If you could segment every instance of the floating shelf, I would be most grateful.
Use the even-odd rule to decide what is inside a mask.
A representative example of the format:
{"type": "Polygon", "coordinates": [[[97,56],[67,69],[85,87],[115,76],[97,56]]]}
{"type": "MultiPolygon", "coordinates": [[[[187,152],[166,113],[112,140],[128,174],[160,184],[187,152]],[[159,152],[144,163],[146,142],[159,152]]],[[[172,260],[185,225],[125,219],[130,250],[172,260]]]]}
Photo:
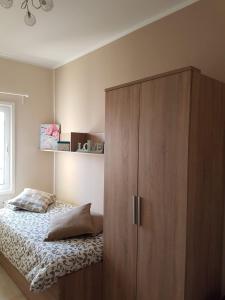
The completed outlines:
{"type": "Polygon", "coordinates": [[[40,149],[40,151],[45,152],[59,153],[63,152],[61,153],[71,153],[85,155],[91,155],[104,156],[104,153],[87,152],[71,151],[56,150],[48,149],[47,149],[40,149]]]}
{"type": "Polygon", "coordinates": [[[63,137],[65,140],[69,140],[70,144],[70,151],[66,150],[43,149],[41,149],[39,150],[44,152],[61,153],[59,152],[68,153],[74,153],[84,155],[91,155],[104,156],[104,153],[98,152],[100,153],[94,152],[87,152],[77,151],[78,147],[77,148],[78,143],[81,143],[82,145],[87,142],[88,139],[92,140],[95,143],[104,143],[104,133],[95,132],[83,133],[72,132],[68,133],[64,133],[63,136],[63,137]]]}

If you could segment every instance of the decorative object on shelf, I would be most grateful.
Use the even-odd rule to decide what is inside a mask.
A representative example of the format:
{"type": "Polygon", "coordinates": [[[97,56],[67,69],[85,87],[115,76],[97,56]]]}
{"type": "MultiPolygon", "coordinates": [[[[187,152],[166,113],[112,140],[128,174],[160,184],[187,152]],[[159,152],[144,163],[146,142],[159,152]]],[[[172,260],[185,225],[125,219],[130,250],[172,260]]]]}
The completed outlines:
{"type": "Polygon", "coordinates": [[[83,144],[79,142],[78,145],[77,152],[95,153],[104,153],[104,143],[95,143],[91,141],[93,140],[87,140],[87,142],[82,145],[83,144]]]}
{"type": "Polygon", "coordinates": [[[68,141],[58,141],[57,146],[57,150],[60,151],[70,151],[70,142],[68,141]]]}
{"type": "MultiPolygon", "coordinates": [[[[26,13],[24,19],[26,25],[31,26],[35,25],[36,21],[36,17],[31,13],[30,8],[32,7],[36,9],[42,9],[47,12],[51,10],[53,10],[52,9],[54,5],[53,0],[23,0],[21,4],[21,9],[27,10],[26,11],[26,13]]],[[[7,8],[7,9],[12,7],[13,3],[13,0],[0,0],[0,3],[2,7],[7,8]]]]}
{"type": "Polygon", "coordinates": [[[96,147],[95,150],[96,153],[104,153],[104,143],[96,143],[95,146],[96,147]]]}
{"type": "Polygon", "coordinates": [[[60,141],[69,141],[70,143],[71,139],[71,132],[62,132],[62,131],[61,129],[60,136],[60,141]]]}
{"type": "Polygon", "coordinates": [[[88,138],[86,133],[83,133],[71,132],[71,151],[74,152],[79,150],[77,149],[81,149],[82,150],[84,144],[87,142],[88,138]]]}
{"type": "Polygon", "coordinates": [[[87,141],[83,146],[82,150],[81,151],[87,152],[91,152],[92,146],[91,140],[87,140],[87,141]]]}
{"type": "Polygon", "coordinates": [[[93,133],[95,132],[87,133],[81,133],[71,132],[71,152],[93,153],[99,154],[103,154],[104,152],[104,133],[93,133]]]}
{"type": "Polygon", "coordinates": [[[44,151],[51,151],[49,152],[62,151],[75,152],[91,154],[104,154],[104,133],[80,133],[76,132],[64,133],[66,132],[61,133],[60,125],[56,124],[41,124],[41,138],[40,149],[44,151]]]}
{"type": "Polygon", "coordinates": [[[43,149],[48,149],[57,150],[60,136],[60,125],[58,124],[41,124],[40,129],[40,149],[45,150],[43,149]]]}

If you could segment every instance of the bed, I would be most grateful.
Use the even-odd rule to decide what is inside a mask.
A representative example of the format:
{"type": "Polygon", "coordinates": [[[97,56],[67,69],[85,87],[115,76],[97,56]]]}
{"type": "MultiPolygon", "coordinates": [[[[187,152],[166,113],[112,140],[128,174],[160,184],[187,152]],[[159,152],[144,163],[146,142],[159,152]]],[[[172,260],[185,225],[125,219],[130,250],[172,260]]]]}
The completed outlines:
{"type": "Polygon", "coordinates": [[[47,213],[41,214],[23,211],[21,210],[15,211],[8,207],[0,209],[0,262],[28,299],[49,299],[78,300],[101,299],[102,264],[103,248],[103,238],[102,234],[95,236],[86,236],[70,239],[63,241],[47,242],[43,241],[46,236],[51,215],[63,212],[71,208],[71,205],[62,204],[57,202],[49,207],[47,213]]]}

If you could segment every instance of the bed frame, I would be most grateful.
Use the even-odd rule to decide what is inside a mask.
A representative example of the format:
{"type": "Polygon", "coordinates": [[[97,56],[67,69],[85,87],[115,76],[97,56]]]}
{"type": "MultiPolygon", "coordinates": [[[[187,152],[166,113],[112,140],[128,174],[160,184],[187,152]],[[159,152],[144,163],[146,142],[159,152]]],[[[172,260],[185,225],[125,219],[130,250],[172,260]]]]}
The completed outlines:
{"type": "Polygon", "coordinates": [[[16,284],[28,300],[102,300],[102,263],[95,264],[85,269],[78,271],[66,276],[60,278],[56,284],[44,292],[40,293],[34,293],[30,292],[28,283],[18,270],[14,267],[4,255],[0,251],[0,264],[16,284]]]}

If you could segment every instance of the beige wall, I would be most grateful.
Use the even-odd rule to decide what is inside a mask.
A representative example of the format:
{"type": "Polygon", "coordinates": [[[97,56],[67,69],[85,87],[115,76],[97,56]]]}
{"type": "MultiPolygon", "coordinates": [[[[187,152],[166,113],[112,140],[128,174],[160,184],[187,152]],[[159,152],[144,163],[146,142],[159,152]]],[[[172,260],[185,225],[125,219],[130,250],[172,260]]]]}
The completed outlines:
{"type": "MultiPolygon", "coordinates": [[[[61,67],[56,70],[56,120],[62,124],[63,131],[104,131],[104,88],[173,69],[191,65],[198,67],[205,73],[225,82],[225,61],[224,57],[225,49],[224,29],[225,25],[225,0],[202,0],[197,3],[143,28],[94,52],[61,67]]],[[[102,209],[103,197],[103,159],[75,155],[76,154],[56,154],[56,189],[58,197],[66,201],[75,201],[80,202],[93,201],[96,208],[98,204],[102,209]]]]}
{"type": "MultiPolygon", "coordinates": [[[[123,38],[66,65],[56,70],[56,120],[62,124],[63,131],[104,131],[104,89],[108,87],[170,70],[190,65],[200,68],[204,73],[219,80],[225,81],[225,40],[224,36],[225,24],[225,0],[202,0],[159,21],[149,25],[123,38]]],[[[66,201],[74,201],[80,203],[90,201],[94,203],[94,208],[102,210],[103,204],[103,159],[75,155],[76,154],[56,154],[56,189],[58,197],[66,201]]]]}
{"type": "MultiPolygon", "coordinates": [[[[0,100],[15,102],[16,124],[16,133],[15,131],[16,139],[16,195],[25,187],[31,187],[40,189],[51,192],[52,190],[53,166],[53,158],[50,154],[41,152],[38,150],[39,146],[39,128],[41,123],[52,122],[53,118],[52,83],[52,71],[50,70],[26,64],[4,59],[0,59],[0,91],[7,91],[17,93],[29,94],[30,98],[23,106],[20,98],[10,96],[0,95],[0,100]]],[[[1,197],[0,201],[5,198],[1,197]]]]}

